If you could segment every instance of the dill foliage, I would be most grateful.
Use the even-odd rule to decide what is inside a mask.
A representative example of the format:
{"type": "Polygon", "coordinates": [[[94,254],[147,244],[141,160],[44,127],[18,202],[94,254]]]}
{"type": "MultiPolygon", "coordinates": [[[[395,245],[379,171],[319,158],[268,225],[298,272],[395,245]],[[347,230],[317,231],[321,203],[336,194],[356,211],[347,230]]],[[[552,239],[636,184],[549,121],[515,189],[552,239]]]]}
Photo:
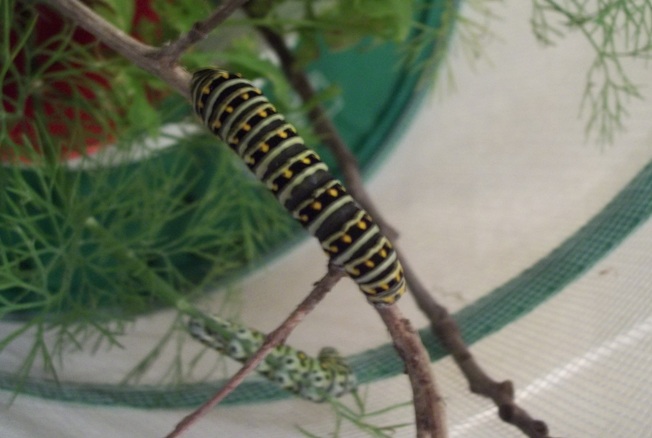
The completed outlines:
{"type": "Polygon", "coordinates": [[[632,78],[628,69],[633,61],[648,61],[652,55],[652,1],[645,0],[533,0],[531,22],[535,36],[545,44],[551,44],[571,33],[581,34],[595,54],[594,58],[586,74],[586,83],[582,100],[582,111],[588,113],[586,127],[587,135],[596,137],[598,141],[605,143],[613,142],[615,134],[623,129],[628,112],[627,108],[630,100],[642,98],[640,87],[632,78]]]}

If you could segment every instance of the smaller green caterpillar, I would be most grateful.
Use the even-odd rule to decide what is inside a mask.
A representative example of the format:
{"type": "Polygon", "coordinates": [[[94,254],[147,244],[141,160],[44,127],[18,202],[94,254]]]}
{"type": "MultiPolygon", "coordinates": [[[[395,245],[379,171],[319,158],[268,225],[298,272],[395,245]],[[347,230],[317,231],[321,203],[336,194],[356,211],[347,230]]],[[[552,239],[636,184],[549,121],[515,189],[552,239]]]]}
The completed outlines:
{"type": "MultiPolygon", "coordinates": [[[[353,391],[357,388],[357,380],[351,369],[334,348],[326,347],[320,351],[317,358],[311,357],[301,351],[286,345],[282,345],[273,349],[259,365],[256,371],[285,389],[311,401],[321,402],[330,397],[337,397],[353,391]]],[[[193,337],[204,344],[242,363],[252,356],[263,344],[265,336],[261,332],[212,316],[210,327],[200,318],[191,318],[188,323],[188,330],[193,337]]]]}

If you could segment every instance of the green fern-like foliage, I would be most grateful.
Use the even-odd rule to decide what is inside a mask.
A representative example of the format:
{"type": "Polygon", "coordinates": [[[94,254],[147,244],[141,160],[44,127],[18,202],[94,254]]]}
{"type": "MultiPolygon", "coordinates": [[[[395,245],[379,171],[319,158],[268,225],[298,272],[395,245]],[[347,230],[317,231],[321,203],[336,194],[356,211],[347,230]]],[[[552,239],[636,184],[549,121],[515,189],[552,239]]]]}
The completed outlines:
{"type": "Polygon", "coordinates": [[[596,55],[587,72],[586,86],[583,95],[582,106],[587,118],[586,130],[589,135],[594,135],[599,141],[607,143],[613,142],[615,134],[623,129],[628,113],[629,100],[642,98],[640,86],[630,76],[631,61],[648,61],[652,55],[652,1],[614,0],[591,0],[587,1],[565,0],[533,0],[532,27],[537,38],[545,44],[552,44],[570,33],[578,33],[582,35],[596,55]]]}

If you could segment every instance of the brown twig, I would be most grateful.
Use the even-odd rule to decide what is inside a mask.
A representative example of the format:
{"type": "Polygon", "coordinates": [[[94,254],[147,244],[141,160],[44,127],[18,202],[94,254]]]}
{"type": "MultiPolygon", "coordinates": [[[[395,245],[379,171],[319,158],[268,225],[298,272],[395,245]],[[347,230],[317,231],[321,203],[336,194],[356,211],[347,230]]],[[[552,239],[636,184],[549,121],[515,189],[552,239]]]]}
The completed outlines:
{"type": "Polygon", "coordinates": [[[170,64],[176,63],[181,55],[192,46],[198,42],[206,38],[209,33],[223,22],[237,10],[245,4],[249,0],[231,0],[222,2],[208,18],[194,24],[190,31],[171,43],[163,47],[156,53],[153,56],[170,64]]]}
{"type": "Polygon", "coordinates": [[[236,10],[245,4],[249,0],[232,0],[224,2],[204,21],[197,22],[189,32],[176,40],[160,48],[155,47],[142,43],[109,23],[78,0],[46,0],[61,13],[84,28],[109,47],[146,71],[163,80],[184,97],[190,99],[188,84],[190,80],[190,74],[177,64],[179,57],[193,45],[206,37],[208,33],[229,17],[236,10]]]}
{"type": "Polygon", "coordinates": [[[405,275],[411,291],[419,307],[430,319],[433,332],[451,355],[468,382],[471,392],[491,399],[498,409],[498,415],[502,420],[515,426],[530,438],[548,438],[548,428],[545,422],[532,418],[529,413],[515,403],[513,383],[509,381],[497,382],[488,375],[477,362],[464,341],[458,326],[445,307],[436,302],[418,279],[411,267],[402,259],[405,275]]]}
{"type": "Polygon", "coordinates": [[[190,74],[179,66],[162,62],[155,56],[159,49],[140,42],[114,26],[78,0],[47,0],[47,2],[65,16],[92,34],[100,41],[136,65],[167,83],[175,90],[183,96],[190,100],[189,86],[190,74]]]}
{"type": "Polygon", "coordinates": [[[246,376],[250,374],[264,359],[270,350],[283,343],[293,330],[317,305],[345,274],[343,269],[330,264],[327,274],[316,284],[310,293],[283,322],[280,326],[267,335],[262,346],[251,358],[247,360],[237,373],[232,376],[222,388],[210,399],[197,409],[180,421],[175,428],[166,438],[174,438],[178,437],[193,424],[197,421],[242,383],[246,376]]]}
{"type": "Polygon", "coordinates": [[[377,310],[387,327],[394,342],[394,346],[404,362],[411,384],[413,392],[417,437],[447,438],[447,431],[444,406],[433,375],[429,372],[430,362],[419,337],[407,319],[403,318],[398,307],[394,305],[390,306],[377,306],[377,310]]]}

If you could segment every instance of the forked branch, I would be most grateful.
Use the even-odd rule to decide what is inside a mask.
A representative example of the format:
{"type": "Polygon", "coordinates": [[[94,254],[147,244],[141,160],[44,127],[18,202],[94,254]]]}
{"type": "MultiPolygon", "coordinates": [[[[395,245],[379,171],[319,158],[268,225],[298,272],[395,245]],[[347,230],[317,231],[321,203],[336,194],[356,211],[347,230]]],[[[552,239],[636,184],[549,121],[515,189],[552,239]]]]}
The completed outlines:
{"type": "Polygon", "coordinates": [[[189,100],[190,94],[188,86],[190,79],[190,74],[177,64],[170,64],[169,59],[164,62],[156,55],[161,52],[158,48],[142,43],[114,26],[78,0],[48,0],[49,4],[73,22],[95,36],[98,40],[136,65],[154,76],[160,78],[177,92],[189,100]]]}
{"type": "Polygon", "coordinates": [[[210,32],[216,28],[237,10],[249,1],[247,0],[224,0],[207,19],[195,23],[189,32],[183,35],[173,42],[163,47],[153,54],[153,57],[171,65],[175,64],[183,53],[200,41],[206,38],[210,32]]]}

